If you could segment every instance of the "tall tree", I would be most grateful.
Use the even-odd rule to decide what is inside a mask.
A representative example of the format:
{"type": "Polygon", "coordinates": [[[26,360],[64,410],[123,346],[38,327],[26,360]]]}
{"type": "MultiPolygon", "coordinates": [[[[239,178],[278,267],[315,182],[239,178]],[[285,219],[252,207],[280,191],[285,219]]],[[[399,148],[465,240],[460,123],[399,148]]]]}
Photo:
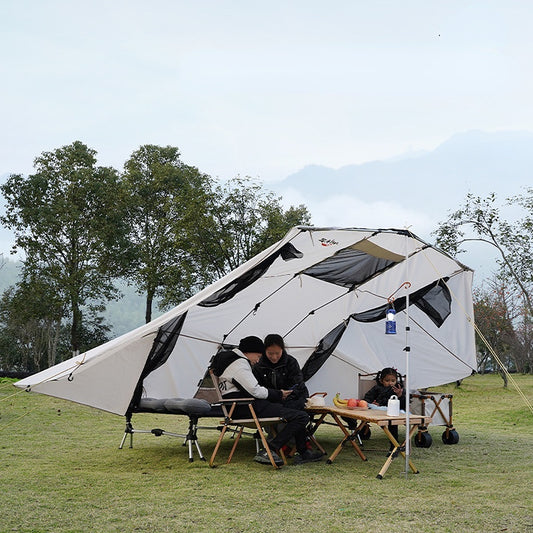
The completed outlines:
{"type": "MultiPolygon", "coordinates": [[[[531,335],[533,315],[533,188],[528,188],[525,193],[508,199],[506,204],[513,207],[513,212],[518,213],[522,209],[521,215],[512,221],[506,220],[502,214],[502,206],[498,205],[496,194],[492,193],[485,198],[477,197],[471,194],[467,195],[464,205],[456,211],[451,213],[446,221],[441,224],[435,233],[438,245],[453,255],[463,252],[463,245],[472,241],[483,242],[495,248],[499,255],[498,264],[499,270],[497,275],[498,285],[492,292],[501,298],[483,298],[476,309],[476,323],[481,322],[485,316],[500,317],[505,315],[508,322],[500,348],[505,352],[509,351],[517,370],[532,371],[531,358],[531,335]],[[486,306],[492,306],[490,313],[486,306]]],[[[498,339],[494,339],[497,345],[498,339]]]]}
{"type": "Polygon", "coordinates": [[[60,336],[61,324],[65,311],[56,291],[42,280],[26,278],[4,292],[0,301],[0,323],[1,337],[5,342],[0,354],[1,368],[5,370],[28,372],[35,372],[51,366],[57,362],[57,350],[60,336]]]}
{"type": "MultiPolygon", "coordinates": [[[[502,281],[496,276],[485,285],[474,289],[473,293],[474,301],[474,311],[477,329],[488,343],[495,351],[507,370],[509,370],[513,360],[512,345],[515,337],[515,333],[513,325],[512,306],[513,295],[508,293],[502,281]]],[[[498,362],[494,360],[491,353],[478,333],[476,333],[476,340],[478,367],[483,374],[487,368],[492,371],[499,370],[498,362]]],[[[500,372],[505,388],[507,385],[506,372],[500,372]]]]}
{"type": "Polygon", "coordinates": [[[55,288],[58,296],[69,311],[71,327],[70,342],[73,353],[79,352],[82,324],[82,308],[86,302],[115,298],[117,293],[113,286],[113,278],[123,273],[126,267],[128,255],[122,188],[117,171],[112,168],[96,166],[96,152],[77,140],[70,145],[40,155],[34,162],[35,173],[26,177],[13,174],[1,188],[6,201],[6,213],[0,219],[3,224],[15,232],[14,252],[20,247],[25,253],[25,271],[34,275],[55,288]]]}
{"type": "MultiPolygon", "coordinates": [[[[207,198],[202,199],[202,209],[195,208],[195,220],[187,225],[187,236],[190,269],[196,273],[195,280],[198,289],[220,278],[234,269],[283,237],[290,228],[297,225],[310,225],[310,215],[306,207],[302,205],[296,207],[292,206],[285,210],[282,205],[281,198],[264,189],[262,185],[253,179],[237,177],[221,185],[214,186],[207,198]]],[[[168,306],[180,302],[180,295],[174,290],[176,283],[169,283],[165,289],[163,300],[163,304],[168,306]]]]}
{"type": "Polygon", "coordinates": [[[145,322],[151,321],[154,298],[162,294],[164,285],[172,283],[181,300],[188,297],[195,286],[195,273],[189,256],[188,229],[196,220],[203,210],[202,206],[210,187],[210,178],[200,172],[194,167],[184,164],[180,159],[179,149],[171,146],[144,145],[134,152],[125,164],[123,179],[128,194],[128,222],[130,230],[129,237],[134,246],[136,263],[129,276],[140,294],[146,294],[145,322]]]}
{"type": "Polygon", "coordinates": [[[498,263],[502,274],[509,283],[514,285],[521,293],[530,316],[533,315],[533,188],[529,188],[526,193],[507,200],[507,204],[515,206],[519,205],[523,207],[525,212],[523,217],[514,222],[507,221],[501,214],[501,209],[497,202],[496,194],[492,193],[485,198],[477,197],[469,193],[462,207],[449,215],[448,219],[439,225],[438,229],[434,232],[439,246],[454,256],[464,251],[463,244],[473,241],[484,242],[498,250],[499,258],[498,263]]]}

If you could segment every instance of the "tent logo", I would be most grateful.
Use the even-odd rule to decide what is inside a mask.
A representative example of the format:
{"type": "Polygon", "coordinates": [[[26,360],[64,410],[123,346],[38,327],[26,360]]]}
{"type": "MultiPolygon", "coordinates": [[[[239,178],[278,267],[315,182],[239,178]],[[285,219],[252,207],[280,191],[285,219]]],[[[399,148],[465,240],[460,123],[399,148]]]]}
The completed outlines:
{"type": "Polygon", "coordinates": [[[333,239],[330,239],[322,238],[318,241],[321,242],[322,246],[325,246],[338,245],[339,243],[333,239]]]}

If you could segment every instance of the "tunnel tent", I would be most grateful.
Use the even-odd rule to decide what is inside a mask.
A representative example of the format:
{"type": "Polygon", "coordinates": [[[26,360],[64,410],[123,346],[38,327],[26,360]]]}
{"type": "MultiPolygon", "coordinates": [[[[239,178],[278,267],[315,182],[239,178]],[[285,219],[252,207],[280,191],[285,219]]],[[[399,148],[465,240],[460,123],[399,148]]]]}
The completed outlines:
{"type": "Polygon", "coordinates": [[[332,395],[339,391],[347,396],[357,394],[358,374],[392,366],[404,373],[406,340],[402,332],[409,318],[410,388],[435,386],[467,377],[476,367],[472,295],[473,271],[405,229],[321,228],[299,226],[290,230],[284,238],[181,304],[151,322],[106,343],[16,383],[18,387],[80,403],[121,415],[126,414],[142,398],[189,398],[194,396],[212,357],[221,346],[237,346],[241,338],[250,335],[262,337],[272,332],[283,335],[288,351],[300,362],[310,391],[322,391],[332,395]],[[395,308],[398,334],[385,334],[386,311],[392,304],[395,308]]]}

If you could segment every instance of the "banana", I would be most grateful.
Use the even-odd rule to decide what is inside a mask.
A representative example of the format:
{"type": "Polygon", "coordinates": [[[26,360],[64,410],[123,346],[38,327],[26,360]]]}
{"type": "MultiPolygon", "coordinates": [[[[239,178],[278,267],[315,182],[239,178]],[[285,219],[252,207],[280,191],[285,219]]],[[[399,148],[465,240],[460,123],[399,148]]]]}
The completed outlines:
{"type": "Polygon", "coordinates": [[[340,393],[338,393],[334,396],[333,401],[333,402],[336,407],[343,408],[347,408],[347,400],[345,399],[341,399],[340,397],[340,393]]]}

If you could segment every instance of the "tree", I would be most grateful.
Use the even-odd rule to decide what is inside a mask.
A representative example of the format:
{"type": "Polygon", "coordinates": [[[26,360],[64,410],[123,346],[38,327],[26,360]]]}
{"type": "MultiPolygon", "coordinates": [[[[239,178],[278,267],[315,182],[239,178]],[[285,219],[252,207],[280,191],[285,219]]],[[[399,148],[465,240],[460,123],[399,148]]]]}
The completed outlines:
{"type": "Polygon", "coordinates": [[[61,322],[65,314],[65,309],[56,291],[42,280],[36,279],[24,279],[5,291],[0,301],[0,326],[3,348],[1,352],[1,369],[12,371],[35,372],[51,366],[57,362],[57,350],[59,341],[61,322]]]}
{"type": "Polygon", "coordinates": [[[494,292],[499,294],[499,298],[481,298],[476,309],[476,322],[478,326],[485,316],[505,316],[509,323],[503,339],[493,338],[497,346],[500,341],[505,344],[504,352],[508,348],[517,370],[531,371],[531,328],[533,312],[533,188],[529,188],[526,193],[507,200],[507,205],[520,206],[523,210],[523,216],[512,223],[503,218],[494,193],[485,198],[467,195],[465,203],[460,209],[450,214],[447,220],[441,224],[435,233],[439,246],[453,255],[463,252],[462,245],[472,241],[484,242],[498,250],[498,286],[493,288],[494,292]]]}
{"type": "Polygon", "coordinates": [[[496,249],[499,254],[498,264],[508,283],[515,285],[522,294],[530,316],[533,316],[533,206],[533,188],[529,188],[526,195],[520,195],[507,200],[508,205],[521,205],[526,211],[525,217],[513,223],[508,222],[501,217],[500,208],[496,205],[497,199],[495,192],[483,199],[468,193],[464,206],[449,215],[448,219],[439,225],[438,229],[433,233],[437,237],[436,241],[438,246],[455,256],[464,251],[461,247],[465,242],[476,241],[485,242],[496,249]],[[472,230],[470,234],[466,234],[465,228],[472,230]]]}
{"type": "MultiPolygon", "coordinates": [[[[199,288],[213,282],[231,271],[283,237],[290,228],[296,225],[310,225],[310,214],[305,206],[290,207],[285,211],[281,204],[281,198],[263,189],[262,185],[250,178],[236,177],[225,184],[214,187],[208,197],[202,200],[203,211],[197,210],[194,223],[188,224],[187,238],[190,270],[196,272],[195,280],[199,288]]],[[[169,283],[165,289],[163,304],[167,306],[178,303],[180,299],[174,288],[176,283],[169,283]]]]}
{"type": "Polygon", "coordinates": [[[194,224],[203,211],[202,205],[210,186],[210,178],[200,172],[194,167],[184,164],[180,159],[179,149],[171,146],[162,147],[153,145],[144,145],[134,152],[125,164],[123,179],[128,194],[128,212],[129,238],[134,247],[135,267],[130,273],[129,278],[136,286],[138,293],[146,295],[145,322],[151,321],[154,297],[162,295],[165,285],[172,283],[180,299],[188,297],[196,284],[194,270],[191,266],[187,236],[189,224],[194,224]]]}
{"type": "Polygon", "coordinates": [[[77,141],[52,152],[45,152],[35,159],[34,167],[36,172],[30,176],[12,175],[0,188],[6,200],[6,214],[0,218],[1,222],[15,233],[14,253],[19,247],[25,252],[24,271],[55,289],[57,296],[69,311],[71,328],[70,337],[71,350],[75,353],[79,351],[83,317],[82,308],[86,302],[113,298],[118,296],[111,280],[125,271],[129,258],[126,236],[123,193],[117,171],[111,168],[96,166],[96,152],[77,141]]]}
{"type": "MultiPolygon", "coordinates": [[[[515,331],[513,325],[513,295],[508,292],[500,279],[496,277],[488,282],[488,286],[484,285],[473,290],[474,304],[474,311],[478,333],[476,335],[476,343],[479,372],[483,373],[487,370],[499,370],[498,362],[494,360],[487,346],[479,334],[480,333],[497,354],[499,359],[508,371],[513,365],[513,346],[515,338],[515,331]]],[[[505,386],[507,386],[506,372],[500,372],[505,386]]]]}

